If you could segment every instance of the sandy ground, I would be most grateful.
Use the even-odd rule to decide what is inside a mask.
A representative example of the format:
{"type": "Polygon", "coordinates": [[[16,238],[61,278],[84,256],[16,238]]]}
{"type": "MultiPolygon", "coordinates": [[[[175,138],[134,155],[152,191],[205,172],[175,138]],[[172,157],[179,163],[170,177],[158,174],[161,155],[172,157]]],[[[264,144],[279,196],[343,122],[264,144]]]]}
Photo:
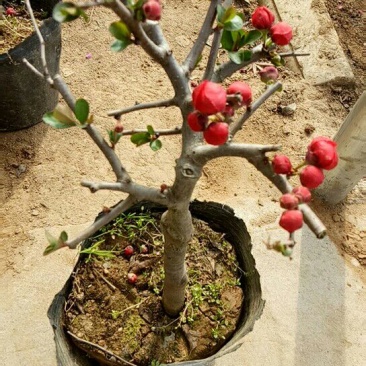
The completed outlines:
{"type": "MultiPolygon", "coordinates": [[[[272,239],[285,237],[277,222],[281,212],[278,202],[280,193],[247,163],[236,158],[212,162],[208,165],[195,193],[196,198],[216,201],[231,205],[247,224],[253,238],[255,254],[262,277],[264,298],[268,301],[263,316],[239,351],[226,357],[224,364],[235,366],[238,354],[251,365],[360,365],[366,357],[364,343],[365,317],[361,309],[365,302],[365,273],[362,266],[365,262],[366,195],[365,183],[361,182],[344,202],[332,207],[315,202],[313,206],[328,228],[329,239],[316,241],[306,227],[297,236],[299,244],[292,262],[266,250],[263,242],[270,234],[272,239]]],[[[52,335],[46,315],[47,308],[56,292],[61,288],[74,263],[77,253],[65,250],[48,257],[41,257],[46,243],[44,236],[45,227],[57,235],[64,227],[72,234],[93,220],[102,207],[111,205],[123,197],[113,192],[100,192],[93,195],[78,183],[83,179],[113,181],[113,175],[104,158],[82,130],[75,129],[56,131],[40,123],[28,130],[1,134],[0,139],[0,156],[2,169],[0,178],[1,222],[0,241],[0,342],[1,348],[0,365],[55,365],[52,335]]],[[[108,110],[166,97],[172,93],[168,80],[156,64],[145,58],[137,47],[131,47],[121,54],[114,54],[108,50],[112,39],[106,29],[114,17],[107,12],[98,10],[91,13],[91,21],[86,25],[79,21],[65,26],[63,30],[62,74],[76,97],[89,100],[98,127],[103,131],[113,126],[114,120],[105,116],[108,110]],[[85,57],[91,52],[91,60],[85,57]]],[[[348,113],[328,86],[316,87],[309,80],[303,79],[296,67],[281,72],[285,90],[267,102],[238,136],[238,141],[283,144],[283,151],[291,156],[295,163],[300,161],[312,136],[333,136],[348,113]],[[295,115],[284,117],[278,113],[278,105],[296,104],[295,115]],[[305,127],[315,129],[310,137],[305,132],[305,127]]],[[[116,148],[127,168],[136,181],[158,187],[163,183],[171,183],[174,175],[173,164],[179,153],[178,136],[163,139],[163,148],[155,154],[147,146],[137,149],[126,139],[116,148]]],[[[177,58],[182,61],[199,28],[206,2],[179,2],[168,0],[166,4],[162,24],[177,58]],[[184,14],[187,3],[195,10],[184,14]]],[[[179,123],[179,115],[175,109],[132,113],[124,119],[125,128],[141,128],[150,123],[156,128],[172,127],[179,123]]],[[[264,89],[251,68],[238,75],[234,79],[250,80],[257,98],[264,89]]]]}

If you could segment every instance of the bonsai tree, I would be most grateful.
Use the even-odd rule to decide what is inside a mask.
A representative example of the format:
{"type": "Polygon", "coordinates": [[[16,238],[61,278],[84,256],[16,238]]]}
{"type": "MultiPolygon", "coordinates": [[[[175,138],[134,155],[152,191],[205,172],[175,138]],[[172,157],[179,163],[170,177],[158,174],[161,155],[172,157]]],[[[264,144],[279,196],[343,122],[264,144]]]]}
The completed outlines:
{"type": "MultiPolygon", "coordinates": [[[[162,300],[165,311],[171,316],[176,316],[184,306],[186,285],[188,281],[184,258],[192,236],[192,219],[189,209],[195,187],[202,174],[203,168],[209,161],[221,157],[240,157],[248,160],[282,192],[280,203],[284,210],[279,223],[290,234],[287,242],[268,243],[268,247],[290,256],[295,244],[294,233],[305,222],[319,239],[326,234],[325,227],[307,204],[311,198],[310,189],[317,187],[324,180],[323,169],[333,169],[338,160],[334,142],[326,137],[315,138],[304,153],[304,161],[299,167],[293,167],[288,157],[279,153],[281,145],[264,145],[236,142],[236,136],[246,122],[271,95],[282,88],[276,66],[282,65],[285,57],[295,54],[278,52],[278,46],[285,46],[292,40],[291,26],[283,22],[275,22],[275,17],[267,7],[258,7],[252,15],[250,24],[244,25],[244,17],[231,5],[231,1],[211,0],[198,36],[182,64],[176,60],[158,21],[163,16],[161,0],[92,0],[81,3],[60,3],[54,8],[53,17],[60,22],[71,21],[79,17],[86,17],[85,10],[92,7],[103,6],[116,13],[117,19],[108,29],[115,38],[112,49],[119,53],[127,47],[141,47],[147,55],[164,69],[174,89],[174,94],[167,100],[149,101],[109,112],[109,116],[115,118],[115,125],[106,138],[99,132],[86,100],[74,98],[60,74],[51,75],[45,57],[45,44],[32,14],[33,22],[40,40],[43,69],[38,71],[28,61],[23,60],[33,71],[60,92],[65,102],[44,116],[44,121],[55,128],[79,127],[83,129],[104,154],[116,177],[116,182],[99,182],[83,181],[82,185],[94,193],[100,190],[111,190],[126,193],[128,197],[105,212],[103,216],[75,238],[69,238],[63,231],[57,239],[48,233],[49,245],[45,251],[45,255],[64,247],[75,249],[83,241],[137,202],[147,200],[166,206],[166,210],[161,219],[161,226],[164,237],[164,268],[165,276],[162,300]],[[181,152],[176,161],[174,183],[170,186],[148,187],[132,180],[115,150],[116,143],[127,143],[124,137],[129,135],[131,142],[138,146],[149,144],[153,152],[160,149],[164,139],[174,134],[181,134],[181,152]],[[123,127],[123,116],[134,111],[162,107],[174,107],[180,110],[181,122],[172,121],[172,128],[167,130],[155,130],[153,126],[137,126],[134,130],[126,131],[123,127]],[[258,99],[253,101],[250,85],[237,80],[225,88],[223,82],[244,67],[265,58],[274,64],[260,70],[260,78],[266,85],[266,89],[258,99]],[[201,83],[193,86],[190,79],[192,72],[200,61],[207,43],[211,43],[201,83]],[[216,63],[220,47],[227,51],[228,59],[220,64],[216,63]],[[301,185],[293,188],[287,179],[295,175],[300,175],[301,185]]],[[[31,15],[29,0],[25,0],[31,15]]]]}

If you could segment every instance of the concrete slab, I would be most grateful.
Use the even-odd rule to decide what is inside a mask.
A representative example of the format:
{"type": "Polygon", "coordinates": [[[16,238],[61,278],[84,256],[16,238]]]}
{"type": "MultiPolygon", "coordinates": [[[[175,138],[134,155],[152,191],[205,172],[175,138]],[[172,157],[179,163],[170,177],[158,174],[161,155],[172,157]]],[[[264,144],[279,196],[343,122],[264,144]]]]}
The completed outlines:
{"type": "Polygon", "coordinates": [[[291,44],[296,52],[303,53],[310,53],[310,56],[302,57],[298,57],[297,60],[301,68],[304,77],[312,82],[316,85],[326,84],[330,83],[336,85],[352,85],[354,82],[354,76],[350,65],[339,42],[338,36],[334,28],[333,23],[330,17],[323,0],[298,0],[293,2],[284,0],[271,0],[274,8],[278,11],[281,20],[285,21],[292,25],[294,30],[294,38],[291,44]]]}

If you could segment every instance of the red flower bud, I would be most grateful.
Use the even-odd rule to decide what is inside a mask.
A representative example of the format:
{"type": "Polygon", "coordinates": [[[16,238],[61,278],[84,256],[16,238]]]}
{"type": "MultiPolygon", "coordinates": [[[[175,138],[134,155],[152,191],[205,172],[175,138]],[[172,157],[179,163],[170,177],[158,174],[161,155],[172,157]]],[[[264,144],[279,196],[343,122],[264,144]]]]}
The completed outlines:
{"type": "Polygon", "coordinates": [[[124,128],[123,129],[123,125],[119,122],[117,122],[115,126],[114,131],[117,133],[122,133],[124,128]]]}
{"type": "Polygon", "coordinates": [[[161,17],[161,5],[159,1],[153,0],[148,0],[143,6],[143,10],[146,17],[146,19],[151,20],[159,21],[161,17]]]}
{"type": "Polygon", "coordinates": [[[201,83],[193,90],[192,97],[194,108],[203,114],[210,115],[220,112],[224,111],[226,106],[226,93],[224,89],[218,84],[206,80],[201,83]]]}
{"type": "Polygon", "coordinates": [[[286,175],[290,174],[292,170],[292,166],[290,161],[288,157],[284,155],[275,155],[272,161],[272,165],[273,169],[276,174],[286,174],[286,175]]]}
{"type": "Polygon", "coordinates": [[[234,116],[235,112],[234,108],[230,105],[226,105],[225,110],[223,112],[224,115],[230,117],[234,116]]]}
{"type": "Polygon", "coordinates": [[[149,253],[148,252],[148,248],[147,246],[143,244],[143,245],[140,246],[140,253],[145,254],[149,253]]]}
{"type": "Polygon", "coordinates": [[[268,67],[264,67],[261,71],[259,71],[260,78],[262,82],[267,83],[273,82],[277,80],[279,76],[279,73],[276,67],[272,66],[266,66],[268,67]]]}
{"type": "Polygon", "coordinates": [[[132,256],[134,252],[134,248],[130,245],[129,245],[125,247],[123,251],[124,256],[128,257],[132,256]]]}
{"type": "Polygon", "coordinates": [[[280,199],[280,206],[283,208],[290,210],[296,209],[297,208],[299,203],[299,199],[294,195],[290,193],[287,193],[283,195],[282,196],[280,199]]]}
{"type": "Polygon", "coordinates": [[[265,6],[261,6],[261,7],[256,8],[253,14],[252,13],[251,21],[254,28],[259,29],[270,29],[275,19],[275,17],[273,13],[266,7],[265,6]]]}
{"type": "Polygon", "coordinates": [[[9,16],[16,16],[17,14],[14,8],[10,7],[9,6],[6,10],[6,15],[9,16]]]}
{"type": "Polygon", "coordinates": [[[204,131],[208,122],[208,117],[205,115],[203,115],[196,111],[194,111],[188,115],[187,120],[189,126],[193,131],[198,132],[204,131]]]}
{"type": "Polygon", "coordinates": [[[137,275],[134,273],[128,273],[127,275],[127,279],[128,283],[133,284],[135,284],[137,281],[137,275]]]}
{"type": "Polygon", "coordinates": [[[290,233],[291,233],[301,228],[303,224],[303,215],[301,211],[297,210],[288,210],[284,212],[283,212],[280,219],[279,224],[280,226],[290,233]]]}
{"type": "Polygon", "coordinates": [[[252,93],[251,89],[249,85],[243,82],[239,81],[233,83],[228,87],[227,92],[228,95],[233,94],[240,94],[242,101],[239,105],[242,106],[248,106],[251,104],[252,100],[252,93]]]}
{"type": "Polygon", "coordinates": [[[306,160],[309,164],[317,166],[319,168],[330,170],[334,168],[338,163],[338,155],[336,149],[337,144],[332,140],[326,137],[318,137],[313,139],[311,143],[308,147],[308,150],[306,156],[306,160]]]}
{"type": "Polygon", "coordinates": [[[317,187],[322,183],[324,179],[324,175],[322,170],[317,167],[310,165],[309,165],[302,170],[300,174],[300,180],[302,185],[310,189],[312,189],[317,187]]]}
{"type": "Polygon", "coordinates": [[[207,128],[204,132],[204,138],[206,142],[212,145],[220,145],[225,144],[227,140],[229,135],[229,128],[227,123],[223,122],[212,122],[207,128]]]}
{"type": "Polygon", "coordinates": [[[307,187],[301,186],[297,187],[295,187],[292,192],[299,200],[299,203],[307,203],[311,201],[311,193],[310,191],[307,187]]]}
{"type": "Polygon", "coordinates": [[[279,22],[271,27],[270,32],[272,40],[275,44],[281,46],[288,45],[290,42],[292,38],[292,30],[291,26],[284,22],[279,22]]]}
{"type": "Polygon", "coordinates": [[[164,191],[168,189],[168,185],[164,183],[162,184],[161,184],[160,188],[160,192],[163,193],[164,193],[164,191]]]}

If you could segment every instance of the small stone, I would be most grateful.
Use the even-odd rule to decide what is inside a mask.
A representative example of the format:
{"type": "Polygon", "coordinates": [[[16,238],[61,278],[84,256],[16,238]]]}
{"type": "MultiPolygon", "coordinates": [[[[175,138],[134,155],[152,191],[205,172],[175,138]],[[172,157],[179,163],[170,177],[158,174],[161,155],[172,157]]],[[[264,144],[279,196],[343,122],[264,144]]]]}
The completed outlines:
{"type": "Polygon", "coordinates": [[[351,258],[350,262],[351,262],[352,265],[356,267],[360,267],[361,265],[359,261],[355,258],[351,258]]]}
{"type": "Polygon", "coordinates": [[[297,107],[296,103],[292,103],[286,106],[281,106],[280,104],[279,109],[280,113],[285,116],[289,116],[294,114],[297,107]]]}
{"type": "Polygon", "coordinates": [[[39,215],[39,211],[34,209],[33,211],[32,209],[31,215],[34,216],[38,216],[39,215]]]}

